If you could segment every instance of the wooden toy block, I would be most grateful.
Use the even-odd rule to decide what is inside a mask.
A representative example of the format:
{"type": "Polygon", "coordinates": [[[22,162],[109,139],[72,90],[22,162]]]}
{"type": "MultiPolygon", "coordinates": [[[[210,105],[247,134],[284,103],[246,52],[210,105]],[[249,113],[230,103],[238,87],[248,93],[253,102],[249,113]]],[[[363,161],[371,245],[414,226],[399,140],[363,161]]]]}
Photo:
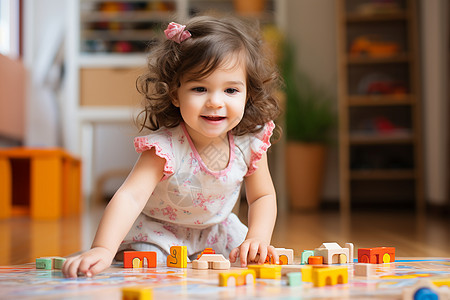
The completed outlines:
{"type": "Polygon", "coordinates": [[[308,263],[308,259],[310,256],[314,256],[314,251],[312,250],[304,250],[301,255],[301,264],[304,265],[302,264],[306,264],[308,263]]]}
{"type": "Polygon", "coordinates": [[[269,264],[265,264],[263,265],[248,265],[248,269],[254,270],[257,278],[268,279],[281,279],[281,272],[282,266],[278,265],[269,264]]]}
{"type": "Polygon", "coordinates": [[[255,281],[256,275],[254,270],[246,269],[248,270],[235,271],[223,272],[219,274],[219,286],[233,286],[250,285],[254,285],[255,281]]]}
{"type": "Polygon", "coordinates": [[[354,261],[354,247],[353,243],[345,243],[344,248],[350,249],[349,250],[348,263],[353,263],[354,261]]]}
{"type": "Polygon", "coordinates": [[[302,273],[300,272],[292,272],[287,274],[288,280],[288,285],[291,286],[298,286],[302,284],[302,273]]]}
{"type": "MultiPolygon", "coordinates": [[[[279,263],[280,265],[284,265],[293,264],[294,260],[294,253],[293,249],[279,248],[275,248],[276,251],[279,256],[279,263]]],[[[274,264],[275,264],[275,261],[273,257],[267,256],[265,263],[274,264]]]]}
{"type": "Polygon", "coordinates": [[[312,265],[316,265],[323,264],[323,256],[309,256],[308,259],[308,264],[312,265]]]}
{"type": "Polygon", "coordinates": [[[307,266],[303,265],[281,265],[282,267],[282,276],[284,276],[288,274],[288,273],[295,272],[301,272],[301,269],[307,266]]]}
{"type": "Polygon", "coordinates": [[[375,275],[375,267],[373,264],[361,263],[358,263],[354,264],[354,275],[357,276],[367,277],[371,277],[375,275]]]}
{"type": "Polygon", "coordinates": [[[122,300],[152,300],[153,298],[153,293],[151,288],[141,287],[135,286],[137,287],[126,287],[122,288],[122,300]]]}
{"type": "Polygon", "coordinates": [[[172,246],[170,249],[170,254],[167,258],[167,266],[170,267],[183,268],[187,268],[187,247],[185,246],[172,246]]]}
{"type": "Polygon", "coordinates": [[[313,267],[311,266],[305,266],[305,267],[301,269],[302,277],[302,281],[305,282],[312,282],[312,271],[313,267]]]}
{"type": "Polygon", "coordinates": [[[314,256],[323,256],[323,264],[341,264],[348,263],[349,259],[350,247],[353,247],[353,244],[348,243],[346,244],[349,248],[344,248],[340,247],[337,243],[333,242],[331,243],[324,243],[318,248],[314,249],[314,256]]]}
{"type": "Polygon", "coordinates": [[[423,278],[418,280],[415,284],[409,287],[403,289],[402,294],[403,300],[419,300],[450,299],[450,291],[447,287],[439,288],[433,284],[431,280],[423,278]]]}
{"type": "Polygon", "coordinates": [[[313,267],[312,272],[312,280],[314,287],[322,287],[326,285],[330,285],[343,284],[348,283],[348,267],[313,267]]]}
{"type": "Polygon", "coordinates": [[[37,258],[36,261],[36,269],[40,269],[51,270],[53,265],[52,260],[51,258],[37,258]]]}
{"type": "Polygon", "coordinates": [[[221,254],[204,254],[198,259],[193,261],[192,264],[192,268],[195,269],[203,269],[201,270],[210,269],[214,269],[221,270],[230,269],[231,264],[229,260],[225,259],[225,257],[221,254]]]}
{"type": "Polygon", "coordinates": [[[198,255],[197,258],[198,259],[204,254],[216,254],[215,250],[214,250],[211,248],[206,248],[201,252],[202,253],[198,255]]]}
{"type": "Polygon", "coordinates": [[[59,257],[55,257],[54,259],[53,257],[53,265],[54,269],[60,269],[58,270],[62,269],[62,267],[64,263],[66,260],[66,258],[59,257]]]}
{"type": "Polygon", "coordinates": [[[152,251],[124,251],[124,268],[156,268],[157,255],[156,252],[152,251]]]}
{"type": "Polygon", "coordinates": [[[395,262],[395,248],[393,247],[377,247],[373,248],[359,248],[358,251],[358,262],[361,263],[370,263],[377,264],[395,262]]]}

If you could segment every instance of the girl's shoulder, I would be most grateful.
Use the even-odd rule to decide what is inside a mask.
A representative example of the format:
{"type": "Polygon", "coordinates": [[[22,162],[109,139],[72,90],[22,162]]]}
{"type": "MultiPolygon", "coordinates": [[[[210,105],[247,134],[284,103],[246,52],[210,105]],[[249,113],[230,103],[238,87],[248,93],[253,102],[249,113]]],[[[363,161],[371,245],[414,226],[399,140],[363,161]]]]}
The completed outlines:
{"type": "Polygon", "coordinates": [[[234,142],[236,147],[243,156],[245,160],[248,167],[248,171],[247,176],[253,173],[257,168],[256,164],[262,157],[266,153],[268,149],[271,145],[270,139],[273,133],[275,126],[274,121],[269,121],[263,126],[261,130],[255,133],[251,133],[245,134],[241,136],[234,136],[234,142]]]}

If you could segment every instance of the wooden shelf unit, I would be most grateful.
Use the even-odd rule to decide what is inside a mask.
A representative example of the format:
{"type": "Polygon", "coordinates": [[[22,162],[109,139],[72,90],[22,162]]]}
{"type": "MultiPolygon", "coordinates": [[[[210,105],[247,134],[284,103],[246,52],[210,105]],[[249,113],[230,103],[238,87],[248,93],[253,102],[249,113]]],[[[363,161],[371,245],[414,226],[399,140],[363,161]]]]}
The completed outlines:
{"type": "Polygon", "coordinates": [[[417,9],[415,0],[394,0],[388,10],[373,1],[367,0],[340,0],[337,9],[338,31],[337,35],[338,45],[339,147],[340,203],[341,211],[348,212],[359,204],[376,206],[399,205],[414,206],[418,212],[424,210],[421,122],[421,118],[418,44],[417,37],[417,9]]]}

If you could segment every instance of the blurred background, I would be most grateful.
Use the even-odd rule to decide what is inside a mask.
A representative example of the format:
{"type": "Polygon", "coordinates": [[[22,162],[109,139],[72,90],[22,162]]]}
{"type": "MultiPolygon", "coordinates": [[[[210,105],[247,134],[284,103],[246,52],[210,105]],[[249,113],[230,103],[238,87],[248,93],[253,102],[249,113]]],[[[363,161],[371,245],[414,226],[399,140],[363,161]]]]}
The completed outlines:
{"type": "MultiPolygon", "coordinates": [[[[445,0],[415,1],[411,0],[158,0],[0,0],[0,151],[20,146],[46,149],[61,148],[82,163],[81,180],[82,228],[78,230],[80,219],[63,218],[53,227],[58,236],[64,226],[75,226],[63,232],[78,235],[85,231],[84,241],[53,251],[65,255],[88,247],[99,215],[89,209],[94,206],[104,206],[126,177],[137,158],[132,139],[140,134],[133,121],[140,110],[141,99],[135,88],[135,80],[145,67],[147,46],[158,37],[170,21],[182,22],[192,15],[205,13],[238,15],[261,27],[264,42],[278,64],[287,86],[278,93],[285,113],[277,122],[283,129],[283,137],[270,148],[269,161],[278,199],[280,235],[296,224],[288,220],[313,218],[303,226],[333,226],[334,220],[341,225],[336,240],[352,238],[353,218],[375,211],[371,216],[384,215],[400,216],[402,225],[424,228],[424,215],[438,216],[444,221],[432,229],[441,228],[436,238],[442,242],[441,253],[449,253],[448,218],[450,204],[449,95],[449,3],[445,0]]],[[[49,224],[25,225],[18,219],[27,217],[27,209],[14,209],[31,203],[23,200],[15,190],[30,182],[30,172],[20,175],[16,175],[24,184],[16,184],[10,196],[13,215],[0,223],[5,233],[0,237],[11,245],[4,257],[14,257],[13,248],[19,245],[9,242],[16,236],[11,228],[38,226],[42,232],[50,232],[49,224]]],[[[289,237],[277,241],[285,248],[289,237]]],[[[245,201],[242,201],[241,213],[245,219],[245,201]]],[[[318,247],[322,240],[313,241],[318,247]]]]}

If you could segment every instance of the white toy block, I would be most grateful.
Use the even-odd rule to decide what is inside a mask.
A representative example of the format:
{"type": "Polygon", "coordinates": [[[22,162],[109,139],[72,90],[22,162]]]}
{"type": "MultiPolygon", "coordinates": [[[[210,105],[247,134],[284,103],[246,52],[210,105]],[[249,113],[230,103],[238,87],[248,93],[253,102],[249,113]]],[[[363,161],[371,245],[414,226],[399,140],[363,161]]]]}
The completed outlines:
{"type": "Polygon", "coordinates": [[[198,260],[194,260],[192,263],[192,268],[197,269],[215,269],[222,270],[229,269],[230,267],[230,261],[224,258],[225,257],[221,254],[203,254],[198,260]]]}
{"type": "Polygon", "coordinates": [[[323,243],[320,247],[315,249],[314,252],[314,256],[322,256],[323,258],[323,263],[326,264],[339,264],[348,263],[349,261],[349,255],[350,249],[340,247],[337,243],[333,242],[331,243],[323,243]]]}

